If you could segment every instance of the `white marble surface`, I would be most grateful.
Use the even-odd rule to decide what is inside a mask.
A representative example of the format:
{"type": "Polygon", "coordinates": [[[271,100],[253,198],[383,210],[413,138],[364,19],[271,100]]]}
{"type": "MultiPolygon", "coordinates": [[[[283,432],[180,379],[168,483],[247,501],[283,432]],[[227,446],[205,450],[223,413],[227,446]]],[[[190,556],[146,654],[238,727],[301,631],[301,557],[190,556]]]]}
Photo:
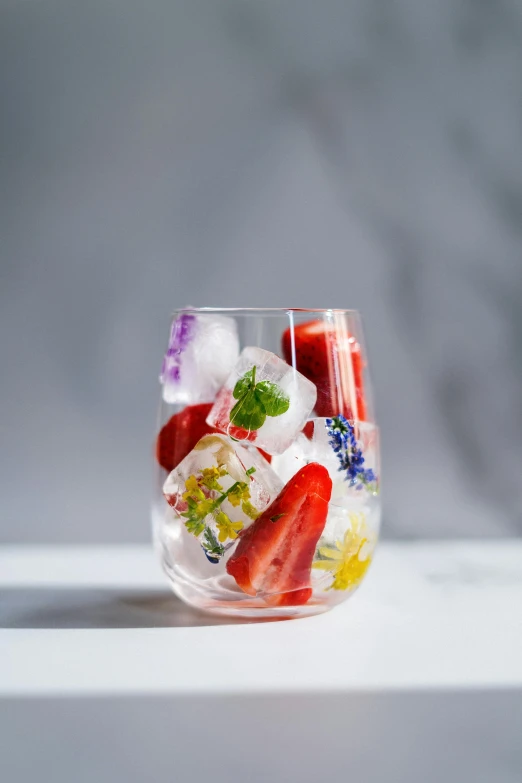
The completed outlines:
{"type": "Polygon", "coordinates": [[[149,547],[0,549],[0,696],[48,696],[166,694],[324,693],[522,688],[522,541],[382,544],[365,585],[353,598],[330,613],[297,621],[257,623],[204,615],[191,610],[170,594],[149,547]]]}
{"type": "Polygon", "coordinates": [[[4,106],[0,162],[1,235],[0,360],[2,366],[0,536],[5,541],[144,541],[148,535],[149,460],[159,368],[171,308],[184,304],[336,306],[359,307],[365,316],[384,444],[385,534],[406,537],[514,535],[522,531],[521,447],[522,433],[522,118],[522,5],[512,0],[419,2],[268,0],[196,0],[190,3],[8,0],[0,6],[1,88],[4,106]]]}
{"type": "Polygon", "coordinates": [[[347,777],[371,783],[458,782],[519,783],[522,766],[520,727],[522,720],[522,542],[510,539],[486,542],[388,543],[381,546],[364,586],[352,599],[327,615],[287,622],[245,623],[198,614],[182,604],[170,593],[148,547],[0,547],[0,779],[9,783],[25,783],[36,779],[79,783],[175,779],[177,783],[295,781],[339,780],[347,777]]]}

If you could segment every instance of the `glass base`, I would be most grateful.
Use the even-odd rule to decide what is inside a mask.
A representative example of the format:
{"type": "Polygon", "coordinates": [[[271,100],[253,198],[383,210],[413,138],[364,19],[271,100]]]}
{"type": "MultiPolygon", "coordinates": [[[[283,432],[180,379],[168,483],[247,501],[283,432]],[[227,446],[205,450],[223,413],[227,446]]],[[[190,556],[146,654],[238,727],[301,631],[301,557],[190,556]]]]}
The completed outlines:
{"type": "Polygon", "coordinates": [[[254,620],[286,620],[314,616],[328,611],[331,607],[320,603],[314,604],[308,603],[302,606],[288,607],[271,607],[260,601],[255,599],[251,601],[240,599],[236,601],[226,601],[200,596],[191,588],[178,582],[171,581],[172,588],[175,594],[187,604],[205,613],[234,618],[246,618],[254,620]]]}
{"type": "Polygon", "coordinates": [[[184,602],[200,611],[216,615],[240,618],[250,618],[256,620],[278,620],[308,617],[324,613],[345,600],[349,596],[330,593],[312,597],[306,604],[291,606],[270,606],[262,598],[246,596],[234,583],[230,577],[221,575],[213,579],[209,579],[202,583],[193,581],[182,568],[172,564],[168,552],[159,544],[161,564],[168,577],[173,592],[184,602]]]}

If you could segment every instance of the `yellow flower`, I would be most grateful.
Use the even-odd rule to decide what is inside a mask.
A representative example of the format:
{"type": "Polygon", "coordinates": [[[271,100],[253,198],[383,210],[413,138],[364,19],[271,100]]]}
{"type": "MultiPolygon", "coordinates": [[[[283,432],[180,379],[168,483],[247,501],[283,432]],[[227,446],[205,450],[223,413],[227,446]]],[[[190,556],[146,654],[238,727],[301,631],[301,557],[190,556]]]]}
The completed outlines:
{"type": "Polygon", "coordinates": [[[199,503],[193,513],[196,517],[200,519],[204,519],[209,513],[213,511],[214,507],[214,501],[211,499],[205,499],[199,503]]]}
{"type": "Polygon", "coordinates": [[[185,488],[186,486],[187,491],[195,491],[199,490],[199,485],[195,475],[191,475],[186,479],[185,484],[185,488]]]}
{"type": "Polygon", "coordinates": [[[227,493],[227,498],[232,505],[232,506],[236,507],[240,505],[241,501],[248,501],[250,498],[250,491],[247,483],[243,482],[238,482],[236,488],[231,492],[227,493]]]}
{"type": "Polygon", "coordinates": [[[200,487],[198,481],[194,475],[190,475],[185,481],[185,485],[186,491],[183,495],[183,499],[187,502],[189,498],[193,498],[196,500],[204,500],[205,496],[200,487]]]}
{"type": "Polygon", "coordinates": [[[323,546],[318,549],[321,558],[313,563],[314,568],[332,572],[334,579],[329,589],[344,590],[355,587],[361,582],[371,562],[371,557],[375,536],[367,530],[364,513],[351,512],[350,517],[350,527],[346,532],[342,541],[335,541],[335,547],[323,546]]]}
{"type": "Polygon", "coordinates": [[[219,491],[223,491],[223,486],[217,482],[219,478],[227,474],[226,468],[212,467],[203,469],[201,475],[200,483],[209,489],[219,491]]]}
{"type": "Polygon", "coordinates": [[[216,522],[219,533],[218,538],[219,542],[223,543],[229,538],[233,540],[237,538],[238,534],[243,528],[243,522],[232,522],[228,516],[223,512],[219,512],[216,517],[216,522]]]}

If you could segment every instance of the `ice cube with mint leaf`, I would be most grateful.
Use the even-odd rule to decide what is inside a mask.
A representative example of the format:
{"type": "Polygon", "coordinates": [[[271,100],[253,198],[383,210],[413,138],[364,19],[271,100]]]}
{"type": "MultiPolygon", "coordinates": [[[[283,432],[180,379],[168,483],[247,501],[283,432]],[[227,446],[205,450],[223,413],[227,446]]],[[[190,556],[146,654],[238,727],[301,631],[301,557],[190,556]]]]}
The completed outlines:
{"type": "Polygon", "coordinates": [[[276,355],[258,347],[248,347],[243,350],[235,367],[217,397],[207,419],[208,423],[238,441],[247,441],[273,455],[280,454],[288,448],[302,429],[316,402],[317,392],[315,385],[276,355]]]}

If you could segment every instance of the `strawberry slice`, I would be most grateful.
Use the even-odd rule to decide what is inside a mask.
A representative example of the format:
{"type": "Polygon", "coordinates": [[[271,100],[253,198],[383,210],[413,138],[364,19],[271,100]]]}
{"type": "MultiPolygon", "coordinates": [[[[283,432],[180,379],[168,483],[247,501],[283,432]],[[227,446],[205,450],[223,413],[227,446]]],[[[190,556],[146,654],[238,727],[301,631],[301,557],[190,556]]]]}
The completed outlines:
{"type": "Polygon", "coordinates": [[[314,422],[312,421],[308,421],[305,425],[302,431],[308,440],[311,440],[313,436],[314,430],[314,422]]]}
{"type": "Polygon", "coordinates": [[[250,431],[238,426],[231,424],[230,417],[230,413],[236,401],[231,390],[224,388],[219,392],[214,405],[214,411],[213,420],[220,431],[239,441],[247,441],[251,443],[257,438],[257,430],[250,431]]]}
{"type": "MultiPolygon", "coordinates": [[[[223,388],[218,394],[214,404],[215,412],[213,419],[219,431],[240,442],[244,445],[253,444],[257,437],[257,431],[249,431],[241,427],[231,424],[230,419],[230,412],[236,402],[230,389],[223,388]]],[[[258,450],[270,464],[272,457],[259,447],[258,450]]]]}
{"type": "Polygon", "coordinates": [[[205,422],[213,403],[206,403],[188,406],[178,413],[172,416],[159,432],[156,443],[156,459],[163,468],[169,472],[175,468],[194,447],[203,436],[218,431],[205,422]]]}
{"type": "MultiPolygon", "coordinates": [[[[318,320],[295,325],[294,329],[296,369],[317,385],[318,395],[315,409],[318,416],[332,416],[340,413],[351,419],[365,420],[367,413],[364,395],[363,376],[364,364],[360,345],[344,330],[318,320]]],[[[292,338],[291,329],[287,328],[282,337],[282,349],[285,360],[292,365],[292,338]]]]}
{"type": "MultiPolygon", "coordinates": [[[[172,470],[185,458],[204,435],[220,431],[206,423],[206,419],[212,407],[212,403],[204,403],[187,407],[178,413],[172,416],[159,432],[156,443],[156,458],[159,464],[168,472],[172,470]]],[[[244,434],[254,436],[247,439],[251,440],[256,437],[257,433],[247,433],[239,428],[231,428],[230,435],[244,441],[244,434]]],[[[264,458],[271,462],[272,457],[262,450],[258,449],[264,458]]]]}
{"type": "Polygon", "coordinates": [[[312,562],[317,543],[325,525],[332,488],[332,482],[325,467],[317,463],[309,463],[289,481],[275,500],[251,526],[241,535],[235,551],[227,563],[226,569],[244,592],[253,596],[261,594],[266,602],[275,606],[292,606],[306,603],[311,596],[310,575],[312,562]]]}
{"type": "Polygon", "coordinates": [[[364,391],[364,368],[365,364],[363,360],[360,346],[356,342],[354,347],[351,348],[351,354],[357,405],[357,419],[364,422],[367,418],[367,412],[364,391]]]}

